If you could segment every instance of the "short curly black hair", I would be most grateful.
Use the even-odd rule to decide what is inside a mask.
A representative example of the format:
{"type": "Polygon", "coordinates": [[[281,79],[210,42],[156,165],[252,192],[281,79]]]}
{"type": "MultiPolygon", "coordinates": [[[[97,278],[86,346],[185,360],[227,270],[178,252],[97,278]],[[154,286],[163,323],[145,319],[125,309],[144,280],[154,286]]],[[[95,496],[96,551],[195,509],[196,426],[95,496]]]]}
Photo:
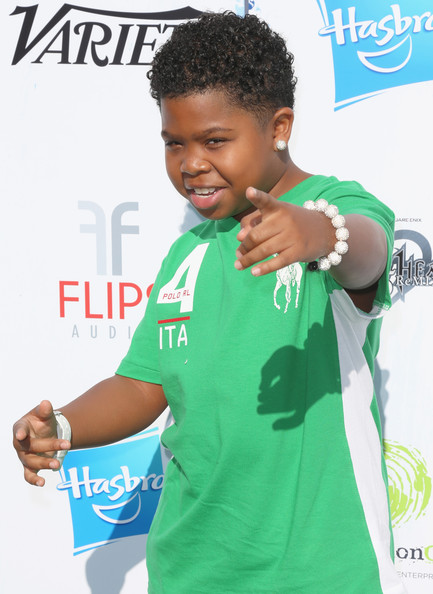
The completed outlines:
{"type": "Polygon", "coordinates": [[[239,16],[232,12],[227,11],[220,13],[204,13],[197,19],[186,22],[176,27],[170,38],[155,54],[151,68],[147,75],[150,81],[151,94],[160,107],[162,98],[171,98],[205,92],[210,89],[222,90],[236,105],[253,112],[262,120],[281,107],[293,108],[296,80],[293,70],[294,56],[287,50],[285,42],[281,36],[271,30],[267,24],[253,15],[239,16]]]}

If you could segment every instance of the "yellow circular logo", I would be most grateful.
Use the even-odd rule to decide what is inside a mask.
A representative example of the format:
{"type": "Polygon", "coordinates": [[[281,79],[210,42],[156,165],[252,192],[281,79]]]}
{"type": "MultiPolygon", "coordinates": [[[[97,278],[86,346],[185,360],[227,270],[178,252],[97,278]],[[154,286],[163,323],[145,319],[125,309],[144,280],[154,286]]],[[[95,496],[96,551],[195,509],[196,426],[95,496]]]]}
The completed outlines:
{"type": "Polygon", "coordinates": [[[411,520],[415,520],[424,515],[430,500],[432,487],[432,480],[428,473],[426,462],[419,450],[413,447],[408,447],[389,440],[384,440],[384,452],[388,475],[391,515],[392,524],[394,528],[406,523],[411,520]]]}

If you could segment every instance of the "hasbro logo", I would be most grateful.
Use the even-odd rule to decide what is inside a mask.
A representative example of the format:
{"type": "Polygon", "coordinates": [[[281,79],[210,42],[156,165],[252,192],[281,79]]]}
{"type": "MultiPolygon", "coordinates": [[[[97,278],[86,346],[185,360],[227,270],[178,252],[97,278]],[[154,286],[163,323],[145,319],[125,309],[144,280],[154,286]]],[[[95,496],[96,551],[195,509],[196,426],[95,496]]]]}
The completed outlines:
{"type": "Polygon", "coordinates": [[[365,0],[355,3],[342,0],[317,0],[326,26],[319,30],[319,35],[331,38],[334,65],[335,83],[335,111],[353,103],[373,96],[387,89],[433,79],[433,63],[431,59],[433,47],[433,15],[431,2],[424,0],[408,0],[391,4],[382,0],[365,0]]]}
{"type": "Polygon", "coordinates": [[[74,538],[74,555],[126,537],[147,534],[157,507],[163,482],[163,471],[158,430],[154,429],[139,434],[123,442],[108,446],[86,450],[72,451],[67,455],[60,473],[62,481],[57,487],[60,491],[68,491],[72,518],[74,538]]]}

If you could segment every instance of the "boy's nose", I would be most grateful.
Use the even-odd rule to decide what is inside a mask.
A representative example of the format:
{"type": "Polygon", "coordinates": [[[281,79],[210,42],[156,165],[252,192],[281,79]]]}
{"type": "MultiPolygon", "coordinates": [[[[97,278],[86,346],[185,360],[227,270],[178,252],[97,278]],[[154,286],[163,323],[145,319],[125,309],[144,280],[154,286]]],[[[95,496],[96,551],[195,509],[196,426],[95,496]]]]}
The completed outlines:
{"type": "Polygon", "coordinates": [[[185,174],[192,175],[197,175],[209,171],[210,167],[209,163],[205,160],[198,156],[190,155],[184,158],[181,163],[181,172],[185,174]]]}

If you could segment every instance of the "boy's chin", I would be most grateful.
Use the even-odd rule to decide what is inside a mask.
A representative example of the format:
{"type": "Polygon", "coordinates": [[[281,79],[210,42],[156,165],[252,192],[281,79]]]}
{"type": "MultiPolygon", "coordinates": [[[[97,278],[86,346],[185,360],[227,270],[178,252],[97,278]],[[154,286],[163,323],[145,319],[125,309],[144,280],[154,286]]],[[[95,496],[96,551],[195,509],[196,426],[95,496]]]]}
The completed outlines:
{"type": "Polygon", "coordinates": [[[239,211],[236,210],[232,212],[216,207],[207,209],[201,209],[194,205],[190,199],[186,197],[188,204],[189,209],[197,215],[203,220],[215,220],[213,221],[228,219],[233,218],[239,221],[245,216],[256,210],[256,208],[252,205],[248,206],[243,209],[239,211]]]}
{"type": "Polygon", "coordinates": [[[192,210],[203,219],[212,220],[221,220],[229,217],[224,215],[224,213],[221,213],[218,208],[212,209],[203,209],[197,208],[188,198],[188,202],[192,210]]]}

